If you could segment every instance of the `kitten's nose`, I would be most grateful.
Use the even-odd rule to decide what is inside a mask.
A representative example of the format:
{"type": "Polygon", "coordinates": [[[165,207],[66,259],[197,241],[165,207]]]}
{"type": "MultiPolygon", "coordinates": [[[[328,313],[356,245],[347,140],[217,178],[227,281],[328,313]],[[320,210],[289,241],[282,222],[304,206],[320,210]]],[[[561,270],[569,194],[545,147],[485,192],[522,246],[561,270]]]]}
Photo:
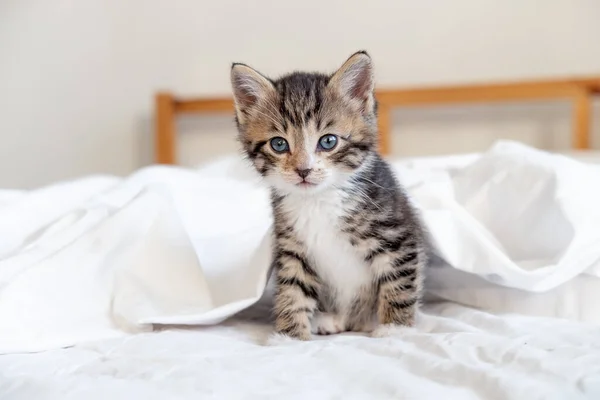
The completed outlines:
{"type": "Polygon", "coordinates": [[[296,169],[297,174],[302,178],[304,179],[311,173],[312,169],[310,168],[306,169],[296,169]]]}

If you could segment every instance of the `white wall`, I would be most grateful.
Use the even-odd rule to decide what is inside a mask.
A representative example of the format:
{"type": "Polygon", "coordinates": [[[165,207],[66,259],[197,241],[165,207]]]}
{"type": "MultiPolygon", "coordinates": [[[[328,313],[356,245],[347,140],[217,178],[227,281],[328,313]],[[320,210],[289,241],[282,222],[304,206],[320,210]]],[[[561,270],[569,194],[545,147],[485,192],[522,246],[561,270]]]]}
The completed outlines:
{"type": "MultiPolygon", "coordinates": [[[[291,69],[332,70],[356,49],[368,49],[376,62],[378,85],[387,86],[466,82],[600,73],[600,1],[594,0],[419,0],[344,0],[260,1],[240,0],[53,0],[1,0],[0,5],[0,187],[29,187],[57,180],[97,172],[125,174],[151,161],[152,97],[157,90],[168,89],[184,95],[229,94],[228,69],[232,61],[248,62],[266,73],[276,75],[291,69]]],[[[401,110],[396,116],[399,130],[394,143],[396,153],[409,155],[485,149],[496,137],[517,138],[548,149],[568,146],[569,111],[565,103],[533,105],[529,107],[501,106],[435,110],[401,110]]],[[[182,121],[181,160],[189,164],[235,149],[231,119],[215,117],[200,121],[189,119],[182,121]]]]}

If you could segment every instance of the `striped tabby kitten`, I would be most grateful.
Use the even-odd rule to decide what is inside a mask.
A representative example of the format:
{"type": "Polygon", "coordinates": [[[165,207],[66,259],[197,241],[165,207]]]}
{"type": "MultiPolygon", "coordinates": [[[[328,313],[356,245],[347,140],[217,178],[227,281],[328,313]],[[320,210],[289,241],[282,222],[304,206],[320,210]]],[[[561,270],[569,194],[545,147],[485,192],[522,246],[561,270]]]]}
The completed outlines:
{"type": "Polygon", "coordinates": [[[397,326],[413,326],[422,285],[422,269],[425,263],[424,236],[416,215],[388,166],[377,153],[377,123],[372,61],[365,51],[352,55],[334,75],[296,72],[273,81],[244,64],[233,64],[231,74],[239,136],[247,156],[271,187],[274,218],[274,265],[276,277],[275,314],[276,331],[296,339],[309,340],[312,334],[331,334],[346,331],[365,331],[379,337],[397,326]]]}

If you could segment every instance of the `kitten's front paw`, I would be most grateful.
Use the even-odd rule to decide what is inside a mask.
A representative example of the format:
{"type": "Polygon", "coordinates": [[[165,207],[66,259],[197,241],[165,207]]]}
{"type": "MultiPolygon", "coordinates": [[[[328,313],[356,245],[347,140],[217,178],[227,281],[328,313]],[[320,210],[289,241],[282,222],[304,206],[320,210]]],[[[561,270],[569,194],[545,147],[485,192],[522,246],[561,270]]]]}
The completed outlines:
{"type": "Polygon", "coordinates": [[[311,337],[310,333],[297,335],[298,336],[292,336],[277,332],[271,335],[267,340],[266,345],[269,346],[273,346],[288,345],[305,341],[310,341],[311,337]]]}
{"type": "Polygon", "coordinates": [[[414,327],[409,327],[400,325],[392,324],[383,324],[378,326],[371,332],[371,336],[377,338],[381,338],[395,336],[401,336],[404,334],[415,331],[414,327]]]}
{"type": "Polygon", "coordinates": [[[267,340],[265,344],[267,345],[265,346],[277,346],[293,344],[293,343],[298,342],[298,339],[295,339],[287,335],[282,334],[278,333],[273,333],[275,334],[270,335],[267,340]]]}
{"type": "Polygon", "coordinates": [[[327,313],[316,313],[311,322],[311,330],[313,334],[325,335],[336,334],[340,333],[344,331],[344,321],[339,316],[327,313]]]}

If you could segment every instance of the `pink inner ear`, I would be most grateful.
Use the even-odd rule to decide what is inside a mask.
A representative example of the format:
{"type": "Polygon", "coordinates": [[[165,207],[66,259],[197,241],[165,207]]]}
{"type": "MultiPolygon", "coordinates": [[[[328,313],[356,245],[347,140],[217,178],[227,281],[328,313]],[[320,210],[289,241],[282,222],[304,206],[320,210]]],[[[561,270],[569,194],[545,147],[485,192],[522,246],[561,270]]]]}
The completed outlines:
{"type": "Polygon", "coordinates": [[[249,85],[247,80],[240,76],[236,76],[234,79],[234,87],[237,101],[242,108],[246,108],[251,106],[257,102],[258,98],[253,88],[249,85]]]}
{"type": "Polygon", "coordinates": [[[355,79],[354,85],[351,92],[352,97],[359,98],[364,101],[368,97],[371,86],[371,79],[370,72],[368,68],[362,67],[361,69],[360,67],[357,76],[353,79],[355,79]]]}

